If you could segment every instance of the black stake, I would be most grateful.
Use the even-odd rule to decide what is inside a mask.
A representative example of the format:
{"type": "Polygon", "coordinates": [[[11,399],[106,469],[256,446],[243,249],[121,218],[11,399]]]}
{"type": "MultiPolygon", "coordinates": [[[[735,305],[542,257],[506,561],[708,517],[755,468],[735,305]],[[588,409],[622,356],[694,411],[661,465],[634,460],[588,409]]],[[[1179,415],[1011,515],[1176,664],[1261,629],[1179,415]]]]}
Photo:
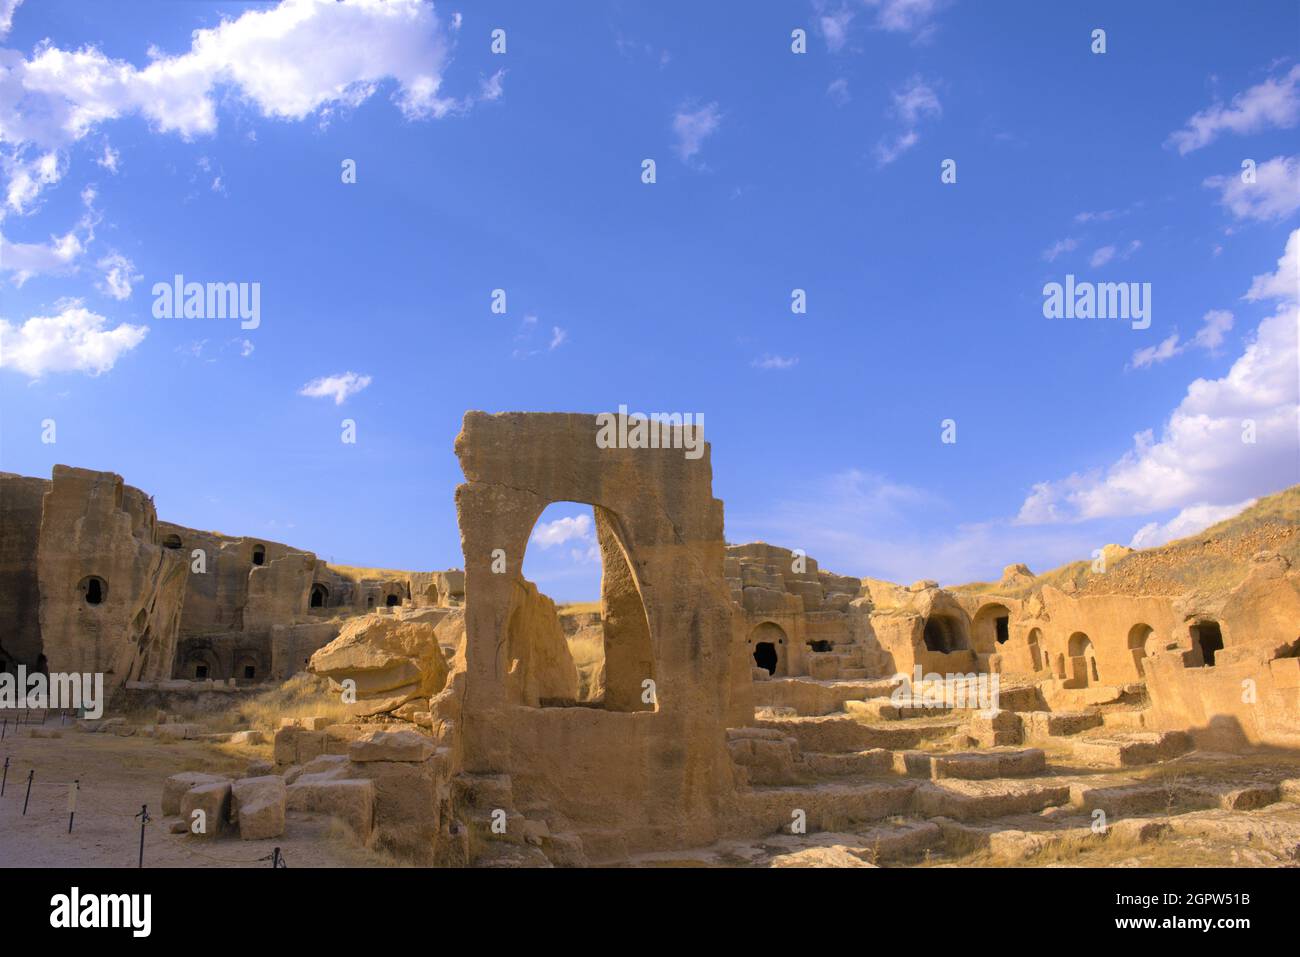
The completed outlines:
{"type": "Polygon", "coordinates": [[[30,769],[27,784],[26,795],[22,814],[25,816],[28,806],[34,774],[34,769],[30,769]]]}
{"type": "Polygon", "coordinates": [[[73,821],[75,816],[77,793],[79,790],[79,779],[74,779],[69,791],[69,816],[68,833],[71,834],[73,827],[73,821]]]}
{"type": "Polygon", "coordinates": [[[7,717],[5,717],[1,723],[0,721],[0,740],[4,739],[7,728],[7,717]]]}
{"type": "Polygon", "coordinates": [[[141,824],[139,852],[138,868],[143,868],[143,855],[145,836],[145,826],[151,819],[148,814],[147,809],[147,805],[142,805],[142,810],[134,817],[141,818],[141,824]]]}
{"type": "Polygon", "coordinates": [[[3,776],[0,780],[0,797],[3,797],[5,786],[7,783],[7,773],[10,763],[10,757],[6,755],[3,767],[3,776]]]}

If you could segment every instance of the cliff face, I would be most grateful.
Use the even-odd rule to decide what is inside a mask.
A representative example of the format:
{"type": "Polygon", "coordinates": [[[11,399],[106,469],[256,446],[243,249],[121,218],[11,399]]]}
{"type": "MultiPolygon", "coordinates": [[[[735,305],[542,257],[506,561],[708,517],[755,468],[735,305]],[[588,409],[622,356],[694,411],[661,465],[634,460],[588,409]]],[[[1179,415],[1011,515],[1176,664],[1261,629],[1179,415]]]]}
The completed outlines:
{"type": "Polygon", "coordinates": [[[157,519],[152,500],[139,490],[125,485],[119,475],[57,465],[42,499],[35,566],[39,595],[38,618],[41,654],[51,672],[104,672],[106,690],[113,691],[125,681],[170,677],[185,589],[186,567],[180,556],[156,543],[157,519]]]}

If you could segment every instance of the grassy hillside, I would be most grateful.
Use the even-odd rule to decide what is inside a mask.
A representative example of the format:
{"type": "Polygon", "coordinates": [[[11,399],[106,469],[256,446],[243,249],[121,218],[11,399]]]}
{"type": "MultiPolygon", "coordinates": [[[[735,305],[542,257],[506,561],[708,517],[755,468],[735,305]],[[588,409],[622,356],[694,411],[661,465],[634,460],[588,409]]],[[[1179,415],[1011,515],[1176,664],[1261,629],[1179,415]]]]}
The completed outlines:
{"type": "Polygon", "coordinates": [[[1213,592],[1230,590],[1246,578],[1253,554],[1266,549],[1286,556],[1295,568],[1300,568],[1300,484],[1261,499],[1241,513],[1196,534],[1155,548],[1139,550],[1112,564],[1104,574],[1093,574],[1090,561],[1073,562],[1039,575],[1033,583],[1016,589],[999,588],[998,583],[976,583],[955,587],[956,591],[979,594],[995,593],[1022,598],[1046,584],[1077,594],[1177,595],[1195,588],[1213,592]]]}

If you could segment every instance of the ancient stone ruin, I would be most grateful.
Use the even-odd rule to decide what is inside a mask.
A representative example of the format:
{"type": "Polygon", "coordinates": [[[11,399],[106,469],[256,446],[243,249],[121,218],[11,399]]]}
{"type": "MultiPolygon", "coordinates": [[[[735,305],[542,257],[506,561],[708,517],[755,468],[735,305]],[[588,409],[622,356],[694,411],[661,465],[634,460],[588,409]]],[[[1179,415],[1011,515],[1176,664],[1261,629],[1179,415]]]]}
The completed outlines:
{"type": "Polygon", "coordinates": [[[943,588],[931,580],[906,585],[830,573],[805,553],[760,542],[727,545],[722,502],[713,497],[711,450],[687,457],[680,441],[639,448],[603,447],[595,415],[468,412],[454,447],[466,480],[455,491],[464,571],[405,572],[332,566],[303,549],[159,522],[150,498],[115,475],[57,466],[50,480],[0,475],[0,659],[7,671],[104,672],[114,715],[80,727],[167,742],[251,749],[245,773],[179,770],[164,781],[161,808],[182,840],[278,840],[304,820],[336,821],[358,846],[424,864],[540,866],[644,862],[862,866],[942,855],[1023,862],[1051,849],[1156,844],[1171,833],[1199,841],[1260,826],[1300,843],[1300,572],[1291,566],[1296,522],[1270,533],[1278,547],[1251,552],[1229,586],[1147,587],[1145,565],[1179,553],[1107,548],[1098,567],[1040,575],[1011,564],[998,582],[943,588]],[[598,611],[562,609],[522,576],[529,538],[545,507],[562,500],[592,507],[603,570],[598,611]],[[290,713],[286,701],[272,706],[273,726],[212,731],[199,708],[177,717],[197,696],[247,702],[306,681],[321,682],[330,714],[290,713]],[[601,649],[595,663],[574,657],[579,637],[601,649]]]}

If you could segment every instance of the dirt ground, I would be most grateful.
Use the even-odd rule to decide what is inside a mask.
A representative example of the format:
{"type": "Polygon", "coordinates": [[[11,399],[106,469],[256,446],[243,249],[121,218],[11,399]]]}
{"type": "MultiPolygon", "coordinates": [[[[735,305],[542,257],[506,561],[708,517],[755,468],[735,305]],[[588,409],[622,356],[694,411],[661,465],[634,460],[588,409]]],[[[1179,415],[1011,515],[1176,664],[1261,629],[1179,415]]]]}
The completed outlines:
{"type": "MultiPolygon", "coordinates": [[[[393,861],[357,846],[324,816],[290,812],[284,836],[268,840],[243,842],[235,831],[209,841],[171,833],[161,814],[162,783],[168,776],[188,769],[240,775],[251,759],[269,759],[270,747],[242,748],[196,741],[163,742],[148,737],[79,732],[67,726],[59,738],[32,738],[30,727],[15,729],[11,721],[0,747],[0,763],[9,758],[7,782],[0,803],[0,867],[137,867],[140,843],[140,821],[135,817],[146,803],[152,820],[145,828],[144,867],[271,867],[269,856],[278,845],[288,867],[392,866],[393,861]],[[80,780],[72,834],[68,833],[68,781],[80,780]],[[35,771],[27,814],[22,815],[28,772],[35,771]]],[[[45,727],[58,728],[57,720],[45,727]]]]}

